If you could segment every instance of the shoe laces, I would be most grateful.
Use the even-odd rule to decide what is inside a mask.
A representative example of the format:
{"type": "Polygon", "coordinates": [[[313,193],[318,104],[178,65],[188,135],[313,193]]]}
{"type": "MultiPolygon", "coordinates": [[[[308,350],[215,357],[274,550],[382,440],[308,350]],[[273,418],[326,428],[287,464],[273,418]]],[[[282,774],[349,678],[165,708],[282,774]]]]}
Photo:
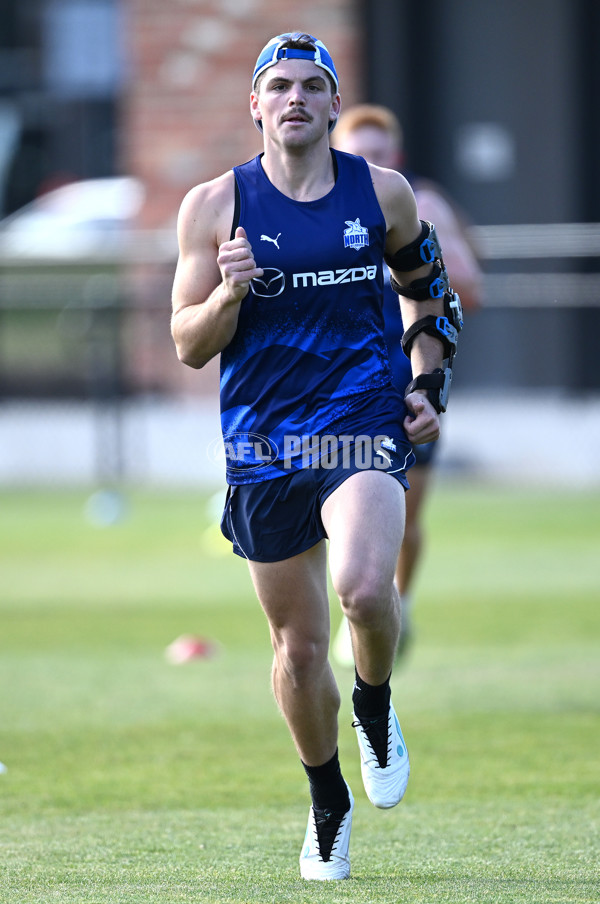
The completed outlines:
{"type": "Polygon", "coordinates": [[[361,728],[373,753],[377,760],[379,768],[386,768],[391,751],[391,733],[389,729],[389,712],[380,716],[367,718],[356,717],[356,721],[352,723],[352,726],[361,728]]]}
{"type": "Polygon", "coordinates": [[[336,811],[317,808],[313,806],[314,819],[316,834],[316,838],[320,855],[320,859],[325,862],[329,861],[332,853],[336,846],[339,830],[348,810],[342,811],[336,811]]]}

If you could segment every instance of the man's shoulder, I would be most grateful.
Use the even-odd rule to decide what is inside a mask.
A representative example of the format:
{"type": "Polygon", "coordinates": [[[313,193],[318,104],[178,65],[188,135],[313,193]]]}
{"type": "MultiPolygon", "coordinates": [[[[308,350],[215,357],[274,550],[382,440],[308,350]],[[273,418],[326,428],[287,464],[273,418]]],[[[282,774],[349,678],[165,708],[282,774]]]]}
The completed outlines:
{"type": "Polygon", "coordinates": [[[394,196],[399,198],[412,196],[413,191],[409,182],[400,172],[394,169],[378,166],[369,162],[369,168],[373,182],[374,187],[377,194],[394,196]]]}
{"type": "Polygon", "coordinates": [[[215,202],[226,203],[230,196],[233,204],[234,196],[234,185],[235,179],[233,170],[229,170],[219,176],[196,185],[188,191],[183,200],[182,205],[189,207],[203,206],[207,203],[215,202]]]}
{"type": "Polygon", "coordinates": [[[219,242],[225,240],[222,236],[229,237],[235,203],[235,177],[232,169],[219,176],[205,182],[198,184],[189,190],[185,196],[180,207],[179,218],[180,227],[187,228],[194,232],[201,231],[208,228],[215,233],[219,242]]]}
{"type": "Polygon", "coordinates": [[[413,191],[408,181],[402,174],[395,170],[369,164],[375,194],[388,224],[396,222],[405,218],[412,218],[416,204],[413,191]]]}

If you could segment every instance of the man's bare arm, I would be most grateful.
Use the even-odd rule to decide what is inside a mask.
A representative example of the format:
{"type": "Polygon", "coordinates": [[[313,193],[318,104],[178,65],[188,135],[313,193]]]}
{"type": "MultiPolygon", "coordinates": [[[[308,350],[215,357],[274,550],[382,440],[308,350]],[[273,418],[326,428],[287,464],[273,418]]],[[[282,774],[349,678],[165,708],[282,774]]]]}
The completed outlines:
{"type": "Polygon", "coordinates": [[[240,305],[248,290],[251,279],[262,276],[264,271],[257,268],[244,230],[238,226],[234,239],[229,239],[234,207],[234,177],[231,171],[211,182],[200,185],[188,193],[181,206],[178,221],[179,257],[173,286],[171,332],[181,361],[194,368],[202,367],[230,343],[237,328],[240,305]]]}
{"type": "MultiPolygon", "coordinates": [[[[413,192],[405,178],[397,172],[371,166],[375,190],[385,217],[387,226],[386,253],[391,256],[414,241],[422,231],[413,192]]],[[[405,399],[413,416],[405,421],[405,430],[412,443],[429,442],[439,437],[439,419],[424,390],[416,390],[405,399]]],[[[414,340],[411,351],[411,363],[414,376],[425,373],[431,373],[443,363],[443,344],[434,337],[420,332],[414,340]]],[[[398,296],[405,332],[413,323],[430,314],[437,316],[443,315],[443,301],[435,299],[415,301],[404,296],[398,296]]],[[[392,276],[402,286],[407,286],[415,280],[429,276],[432,271],[432,264],[426,264],[416,269],[404,272],[391,269],[392,276]]]]}

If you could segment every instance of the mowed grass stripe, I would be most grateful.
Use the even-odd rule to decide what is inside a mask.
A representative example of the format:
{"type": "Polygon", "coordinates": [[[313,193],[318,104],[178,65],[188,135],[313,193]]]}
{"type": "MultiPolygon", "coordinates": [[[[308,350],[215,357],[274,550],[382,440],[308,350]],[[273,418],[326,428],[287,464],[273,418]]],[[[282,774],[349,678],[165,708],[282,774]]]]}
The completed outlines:
{"type": "Polygon", "coordinates": [[[215,531],[208,500],[200,494],[127,492],[128,516],[114,527],[96,528],[84,520],[86,493],[5,493],[0,496],[0,759],[8,768],[0,777],[0,901],[19,902],[317,902],[596,902],[599,817],[597,763],[600,686],[600,576],[596,562],[600,529],[600,494],[441,484],[432,494],[427,511],[427,549],[418,584],[414,646],[393,677],[394,697],[411,754],[412,775],[405,801],[394,812],[377,812],[365,799],[350,714],[351,672],[336,667],[342,693],[340,757],[357,799],[350,882],[308,886],[298,878],[297,860],[308,813],[307,783],[269,689],[270,652],[267,628],[243,564],[228,553],[215,531]],[[175,667],[164,658],[164,648],[178,633],[203,634],[218,642],[218,656],[175,667]]]}

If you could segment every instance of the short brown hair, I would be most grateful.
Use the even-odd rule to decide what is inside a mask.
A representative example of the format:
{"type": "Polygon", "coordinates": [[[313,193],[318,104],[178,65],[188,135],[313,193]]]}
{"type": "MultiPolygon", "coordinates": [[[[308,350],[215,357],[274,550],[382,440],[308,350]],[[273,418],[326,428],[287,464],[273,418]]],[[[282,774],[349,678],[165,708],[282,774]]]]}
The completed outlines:
{"type": "Polygon", "coordinates": [[[357,104],[342,112],[336,126],[336,140],[362,127],[372,127],[377,128],[391,136],[400,149],[403,142],[403,133],[399,118],[388,108],[380,105],[370,104],[357,104]]]}

